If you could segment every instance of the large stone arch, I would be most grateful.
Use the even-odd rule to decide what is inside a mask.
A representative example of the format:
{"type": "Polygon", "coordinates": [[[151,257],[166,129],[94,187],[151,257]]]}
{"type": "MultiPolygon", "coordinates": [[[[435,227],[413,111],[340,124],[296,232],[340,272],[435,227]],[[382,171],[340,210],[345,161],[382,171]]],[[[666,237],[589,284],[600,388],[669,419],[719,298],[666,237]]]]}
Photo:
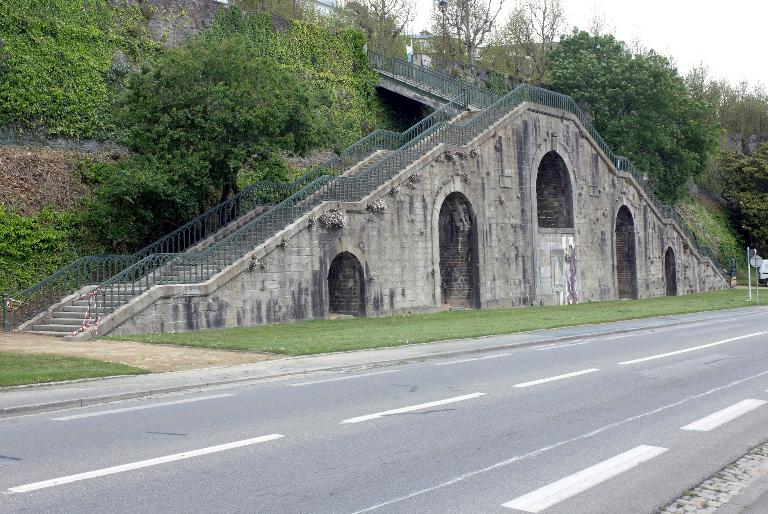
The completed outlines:
{"type": "Polygon", "coordinates": [[[471,204],[467,197],[458,191],[447,195],[440,206],[437,227],[437,234],[439,253],[440,298],[443,304],[471,307],[475,308],[479,307],[479,268],[477,220],[471,204]]]}
{"type": "Polygon", "coordinates": [[[557,151],[551,150],[544,154],[538,164],[536,178],[536,208],[538,227],[550,229],[574,229],[573,189],[569,172],[566,162],[557,151]]]}
{"type": "Polygon", "coordinates": [[[672,247],[668,247],[665,253],[664,260],[665,292],[667,296],[677,296],[678,292],[677,283],[677,278],[675,253],[672,247]]]}
{"type": "Polygon", "coordinates": [[[617,212],[615,224],[615,269],[618,297],[620,299],[638,299],[636,251],[636,240],[633,214],[626,205],[622,205],[617,212]]]}
{"type": "Polygon", "coordinates": [[[363,268],[359,260],[354,254],[345,251],[338,254],[330,264],[327,278],[328,284],[328,299],[329,313],[338,314],[344,314],[356,316],[366,316],[365,277],[363,268]]]}

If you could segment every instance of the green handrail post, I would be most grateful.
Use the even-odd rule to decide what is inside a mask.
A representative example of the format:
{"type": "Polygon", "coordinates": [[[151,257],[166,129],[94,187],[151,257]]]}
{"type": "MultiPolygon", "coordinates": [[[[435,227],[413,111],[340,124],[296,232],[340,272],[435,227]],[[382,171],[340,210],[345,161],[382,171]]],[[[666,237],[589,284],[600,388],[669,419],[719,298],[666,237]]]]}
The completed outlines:
{"type": "Polygon", "coordinates": [[[2,292],[2,299],[3,321],[3,332],[10,332],[9,309],[10,299],[10,295],[6,292],[2,292]]]}

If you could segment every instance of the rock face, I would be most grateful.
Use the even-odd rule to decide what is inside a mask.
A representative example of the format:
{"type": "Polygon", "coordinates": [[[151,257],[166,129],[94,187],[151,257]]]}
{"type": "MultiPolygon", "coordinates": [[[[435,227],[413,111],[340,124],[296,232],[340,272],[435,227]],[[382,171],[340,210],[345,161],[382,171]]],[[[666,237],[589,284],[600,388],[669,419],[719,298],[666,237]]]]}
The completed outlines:
{"type": "Polygon", "coordinates": [[[756,151],[757,147],[764,143],[768,142],[768,134],[744,134],[733,131],[726,132],[725,141],[726,146],[729,150],[749,155],[753,154],[756,151]]]}
{"type": "Polygon", "coordinates": [[[450,305],[482,308],[558,304],[691,293],[726,287],[723,278],[710,262],[690,247],[679,228],[652,205],[632,176],[615,169],[577,120],[568,112],[523,103],[465,146],[438,145],[358,202],[320,204],[204,284],[156,286],[102,321],[99,335],[178,331],[324,318],[334,313],[374,316],[441,310],[450,305]],[[330,210],[345,223],[327,224],[319,222],[330,210]]]}
{"type": "MultiPolygon", "coordinates": [[[[166,46],[175,46],[189,37],[200,32],[211,25],[216,13],[219,9],[228,7],[227,0],[127,0],[131,4],[135,4],[140,6],[144,15],[147,19],[150,32],[153,39],[166,46]]],[[[125,0],[110,0],[110,4],[117,6],[124,5],[125,0]]]]}

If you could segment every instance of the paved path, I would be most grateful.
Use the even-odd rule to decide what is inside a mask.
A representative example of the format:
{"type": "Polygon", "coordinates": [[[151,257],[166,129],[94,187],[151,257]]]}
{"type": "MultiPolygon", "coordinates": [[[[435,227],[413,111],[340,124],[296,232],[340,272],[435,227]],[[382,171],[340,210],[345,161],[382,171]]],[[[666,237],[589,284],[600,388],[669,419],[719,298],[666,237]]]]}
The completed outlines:
{"type": "MultiPolygon", "coordinates": [[[[304,374],[126,402],[0,420],[0,512],[459,512],[635,513],[655,511],[768,437],[768,329],[765,310],[711,313],[673,326],[659,320],[568,329],[470,341],[250,364],[252,377],[287,372],[304,374]],[[426,350],[487,350],[428,358],[426,350]],[[565,336],[571,339],[530,346],[511,346],[565,336]],[[353,366],[338,372],[310,372],[332,366],[353,366]]],[[[33,388],[27,398],[49,394],[45,388],[33,388]]]]}

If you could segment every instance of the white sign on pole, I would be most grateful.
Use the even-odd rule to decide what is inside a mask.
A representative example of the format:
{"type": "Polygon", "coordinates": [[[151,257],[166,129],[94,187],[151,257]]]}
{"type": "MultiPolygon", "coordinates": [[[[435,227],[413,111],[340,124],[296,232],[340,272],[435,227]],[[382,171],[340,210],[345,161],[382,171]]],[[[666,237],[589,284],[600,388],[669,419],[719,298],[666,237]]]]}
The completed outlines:
{"type": "Polygon", "coordinates": [[[755,268],[760,268],[762,264],[763,260],[759,255],[755,255],[750,258],[750,265],[755,268]]]}

